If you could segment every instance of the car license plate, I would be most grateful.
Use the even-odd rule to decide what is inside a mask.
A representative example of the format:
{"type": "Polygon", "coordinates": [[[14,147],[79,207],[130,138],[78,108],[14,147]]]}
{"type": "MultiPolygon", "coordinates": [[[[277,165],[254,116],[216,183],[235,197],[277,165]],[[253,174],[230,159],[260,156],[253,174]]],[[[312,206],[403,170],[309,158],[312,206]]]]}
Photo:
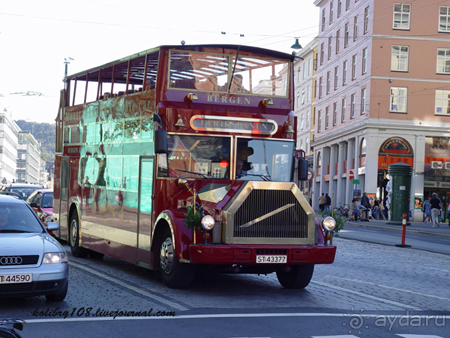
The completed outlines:
{"type": "Polygon", "coordinates": [[[7,275],[0,275],[0,284],[17,283],[27,283],[32,282],[32,274],[9,274],[7,275]]]}
{"type": "Polygon", "coordinates": [[[286,263],[287,261],[287,256],[285,255],[259,255],[257,256],[256,257],[256,263],[286,263]]]}

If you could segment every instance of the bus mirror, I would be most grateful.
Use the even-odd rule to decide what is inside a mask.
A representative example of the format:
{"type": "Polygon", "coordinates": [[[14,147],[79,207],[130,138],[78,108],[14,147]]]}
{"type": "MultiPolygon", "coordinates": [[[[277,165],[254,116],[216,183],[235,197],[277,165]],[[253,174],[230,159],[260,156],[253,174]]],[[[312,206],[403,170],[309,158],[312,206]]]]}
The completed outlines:
{"type": "Polygon", "coordinates": [[[161,153],[167,153],[168,146],[167,145],[167,134],[166,130],[158,129],[154,131],[155,151],[156,154],[161,153]]]}
{"type": "Polygon", "coordinates": [[[300,181],[304,181],[308,179],[308,162],[306,159],[300,158],[298,161],[298,180],[300,181]]]}

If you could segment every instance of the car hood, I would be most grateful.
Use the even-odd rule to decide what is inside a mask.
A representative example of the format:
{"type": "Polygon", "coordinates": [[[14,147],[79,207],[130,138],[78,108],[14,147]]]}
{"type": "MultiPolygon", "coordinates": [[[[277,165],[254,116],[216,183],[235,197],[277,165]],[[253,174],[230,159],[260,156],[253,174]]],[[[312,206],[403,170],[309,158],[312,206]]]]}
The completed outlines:
{"type": "Polygon", "coordinates": [[[64,252],[64,250],[60,243],[46,233],[42,233],[38,234],[34,233],[0,233],[0,256],[9,255],[7,256],[16,255],[34,255],[38,254],[41,255],[47,252],[64,252]]]}

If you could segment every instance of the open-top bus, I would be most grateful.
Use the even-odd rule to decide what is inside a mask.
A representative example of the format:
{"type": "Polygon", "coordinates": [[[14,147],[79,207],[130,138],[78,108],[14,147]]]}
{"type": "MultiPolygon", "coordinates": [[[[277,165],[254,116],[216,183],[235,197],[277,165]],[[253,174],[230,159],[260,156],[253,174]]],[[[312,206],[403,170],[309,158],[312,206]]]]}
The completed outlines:
{"type": "Polygon", "coordinates": [[[276,274],[280,283],[287,288],[302,288],[307,286],[313,274],[314,264],[333,263],[336,249],[329,239],[336,222],[330,218],[319,224],[312,209],[294,182],[297,163],[301,179],[305,179],[305,160],[296,158],[296,118],[293,112],[293,55],[254,47],[231,45],[179,45],[158,47],[66,77],[65,88],[61,92],[60,107],[57,119],[54,197],[54,219],[61,224],[57,237],[67,241],[75,257],[109,255],[140,266],[160,271],[164,282],[168,287],[178,288],[190,286],[198,265],[212,265],[222,272],[276,274]]]}

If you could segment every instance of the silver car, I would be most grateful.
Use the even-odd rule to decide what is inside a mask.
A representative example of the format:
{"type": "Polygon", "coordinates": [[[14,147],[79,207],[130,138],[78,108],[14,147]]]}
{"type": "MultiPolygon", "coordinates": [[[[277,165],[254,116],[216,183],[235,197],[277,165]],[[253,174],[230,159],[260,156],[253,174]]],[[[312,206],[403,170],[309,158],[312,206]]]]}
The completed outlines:
{"type": "Polygon", "coordinates": [[[45,295],[48,301],[62,301],[66,296],[68,288],[68,264],[67,255],[64,249],[58,241],[48,234],[48,231],[57,231],[59,227],[58,223],[49,222],[47,230],[29,205],[17,197],[0,194],[0,297],[45,295]]]}

